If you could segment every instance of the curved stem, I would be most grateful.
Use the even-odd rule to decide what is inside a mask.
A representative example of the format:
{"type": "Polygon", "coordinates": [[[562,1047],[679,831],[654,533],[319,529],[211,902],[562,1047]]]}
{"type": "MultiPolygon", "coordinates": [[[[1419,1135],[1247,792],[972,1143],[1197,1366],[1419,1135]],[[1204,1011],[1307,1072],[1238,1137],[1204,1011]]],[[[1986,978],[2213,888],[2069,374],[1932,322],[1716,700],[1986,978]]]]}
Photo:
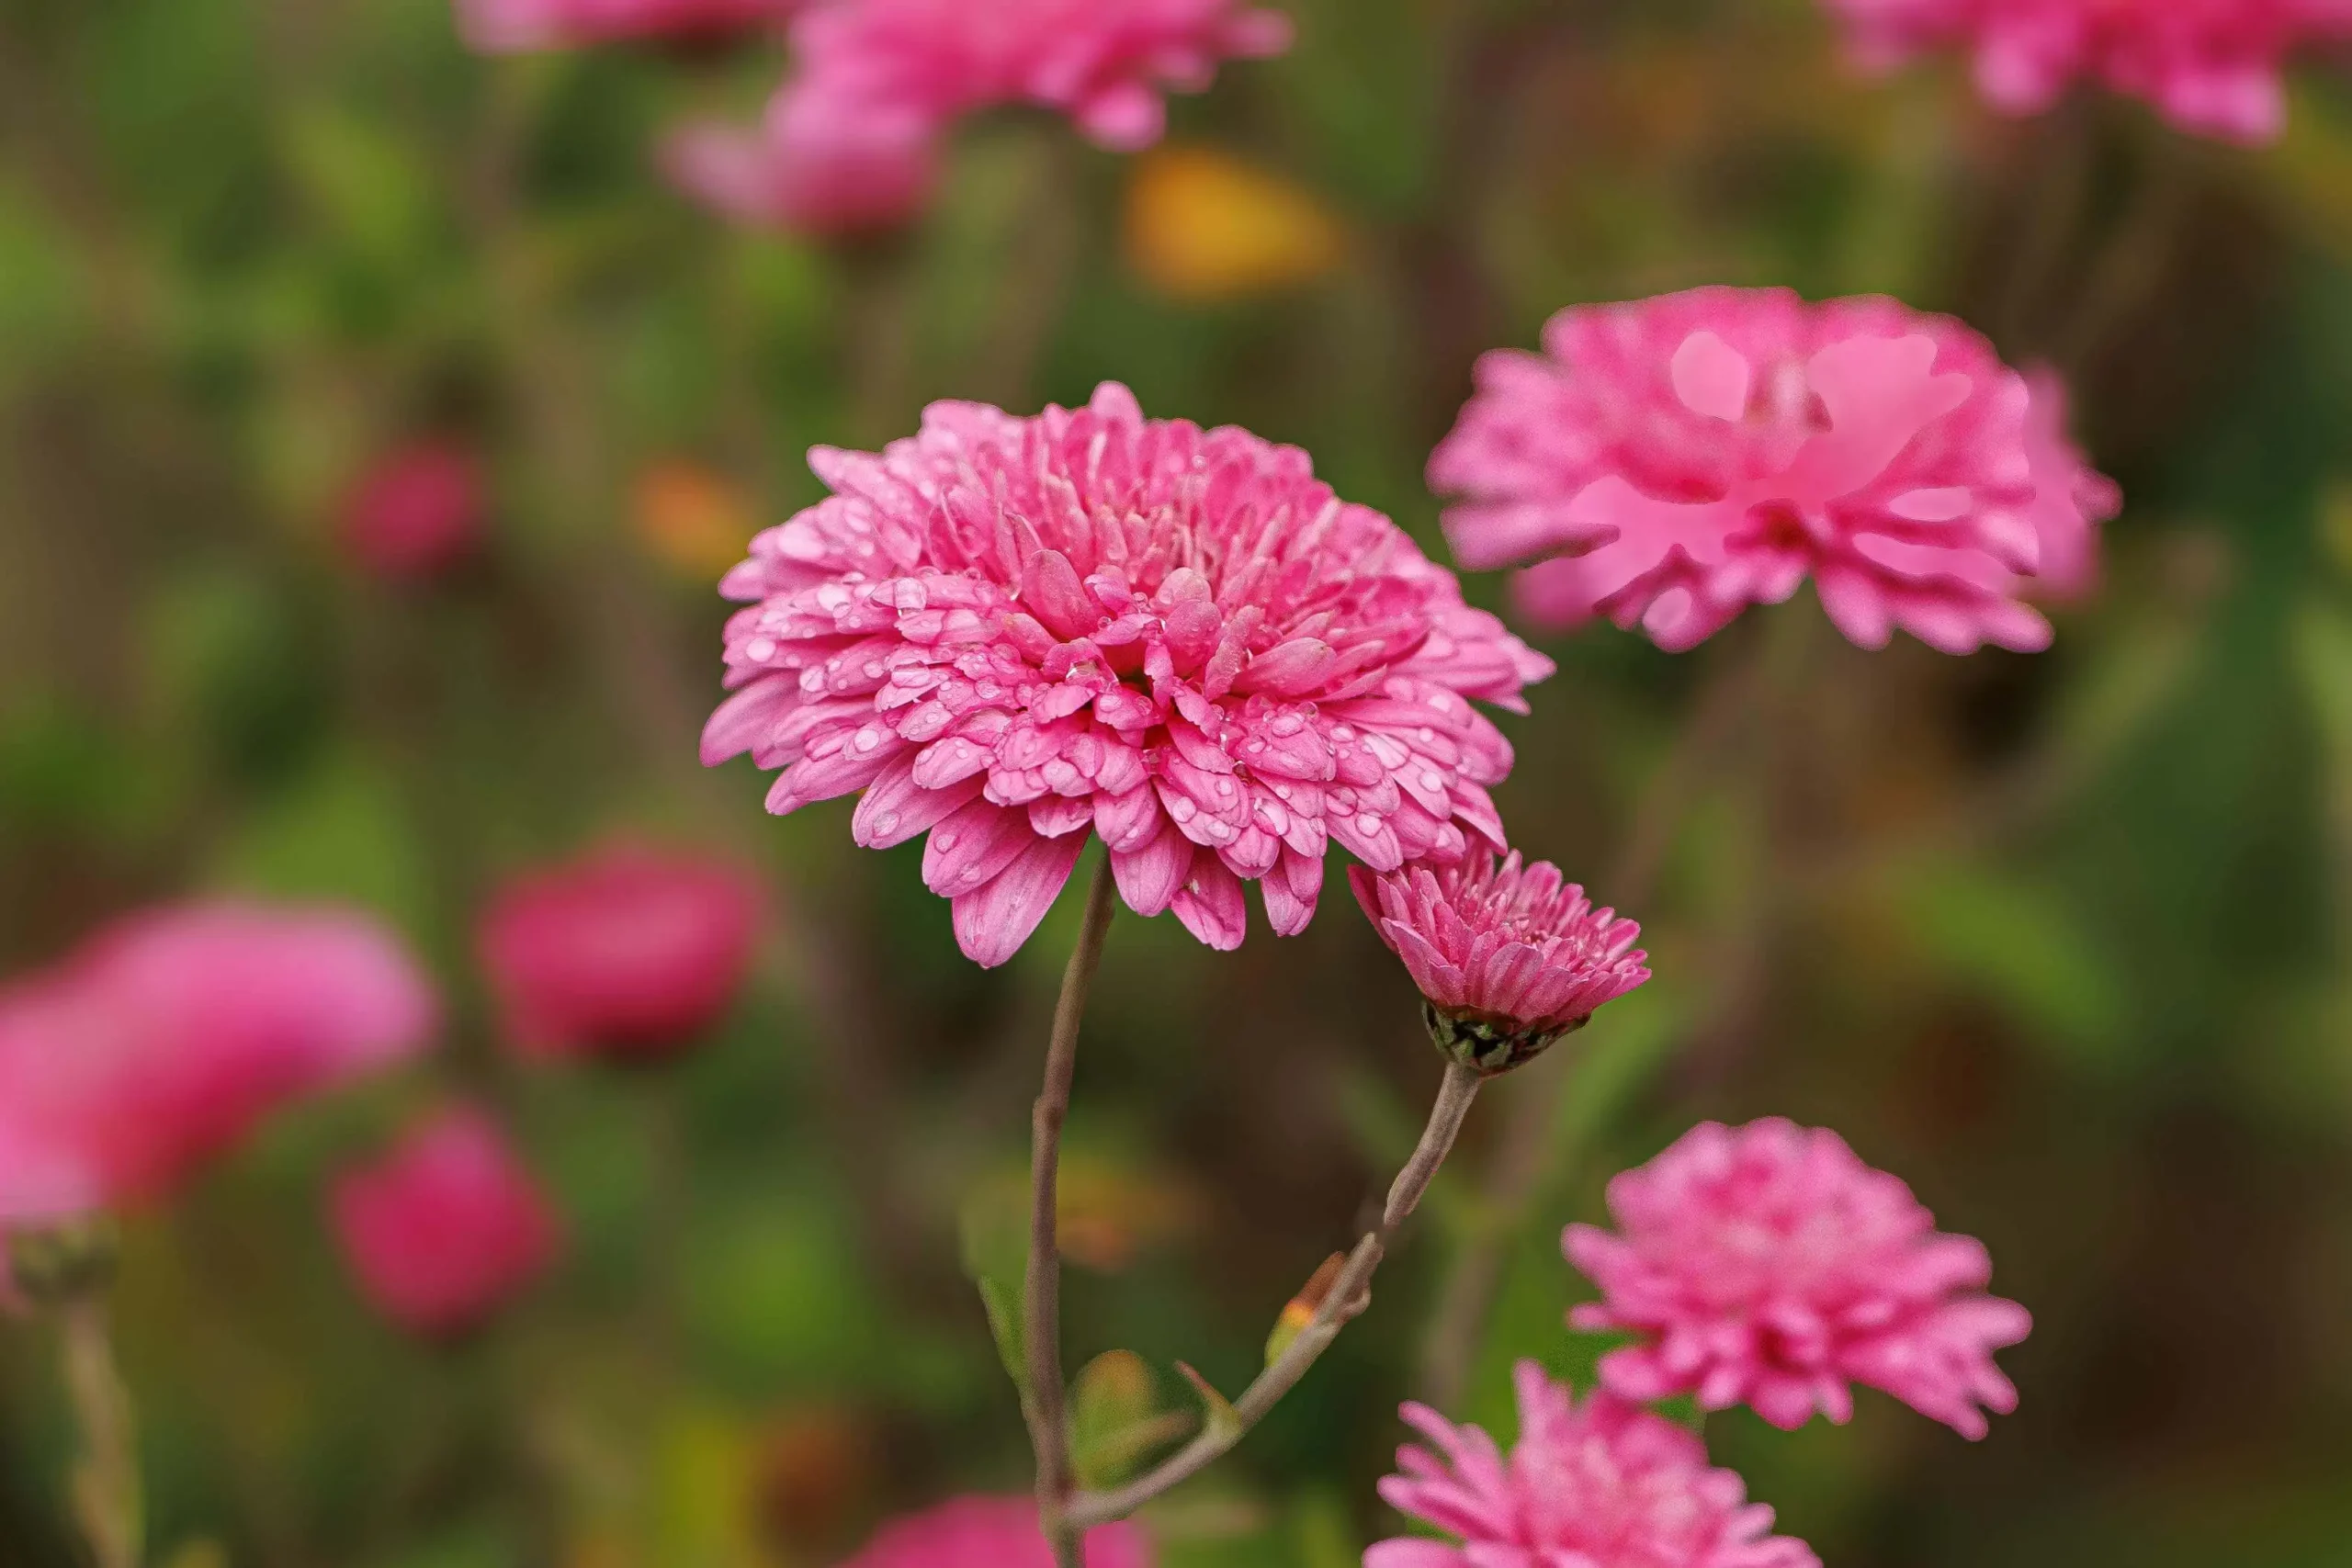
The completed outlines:
{"type": "Polygon", "coordinates": [[[1023,1318],[1027,1383],[1023,1404],[1036,1461],[1036,1485],[1041,1524],[1061,1568],[1080,1568],[1080,1530],[1065,1515],[1074,1484],[1066,1416],[1059,1322],[1058,1172],[1062,1133],[1070,1102],[1081,1021],[1115,905],[1115,889],[1107,853],[1095,865],[1080,935],[1068,964],[1054,1020],[1044,1084],[1033,1114],[1033,1195],[1029,1255],[1024,1280],[1023,1318]]]}
{"type": "Polygon", "coordinates": [[[142,1503],[132,1407],[114,1360],[103,1296],[90,1293],[60,1308],[59,1318],[65,1385],[84,1438],[84,1459],[74,1479],[74,1504],[96,1568],[138,1568],[142,1551],[142,1503]]]}
{"type": "Polygon", "coordinates": [[[1065,1517],[1080,1529],[1119,1520],[1196,1474],[1231,1450],[1300,1382],[1348,1323],[1369,1307],[1369,1284],[1405,1222],[1413,1213],[1454,1144],[1482,1081],[1474,1069],[1450,1062],[1428,1123],[1413,1155],[1393,1183],[1379,1224],[1362,1238],[1309,1323],[1229,1409],[1214,1410],[1208,1427],[1197,1438],[1139,1480],[1113,1492],[1080,1495],[1070,1500],[1065,1517]]]}

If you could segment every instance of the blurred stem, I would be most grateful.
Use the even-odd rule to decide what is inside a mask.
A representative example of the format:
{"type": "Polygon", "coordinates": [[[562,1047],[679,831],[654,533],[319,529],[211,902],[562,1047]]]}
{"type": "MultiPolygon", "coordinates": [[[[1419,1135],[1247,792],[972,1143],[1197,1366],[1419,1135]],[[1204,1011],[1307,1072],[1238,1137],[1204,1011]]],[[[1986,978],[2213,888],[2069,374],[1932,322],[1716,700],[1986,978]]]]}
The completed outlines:
{"type": "Polygon", "coordinates": [[[58,1315],[64,1381],[84,1443],[84,1458],[74,1482],[74,1507],[97,1568],[138,1568],[142,1552],[142,1503],[132,1404],[114,1359],[104,1295],[93,1291],[61,1306],[58,1315]]]}
{"type": "Polygon", "coordinates": [[[1080,1536],[1064,1516],[1075,1483],[1066,1416],[1059,1323],[1058,1171],[1062,1134],[1070,1103],[1080,1026],[1115,906],[1116,892],[1107,852],[1095,864],[1080,934],[1069,963],[1054,1019],[1043,1089],[1035,1105],[1033,1122],[1033,1201],[1029,1255],[1025,1275],[1023,1321],[1029,1388],[1023,1403],[1036,1460],[1036,1485],[1041,1524],[1062,1568],[1080,1568],[1080,1536]]]}
{"type": "MultiPolygon", "coordinates": [[[[1441,1291],[1423,1352],[1419,1381],[1422,1399],[1441,1410],[1454,1408],[1469,1381],[1512,1242],[1521,1234],[1532,1209],[1573,1152],[1554,1135],[1574,1076],[1574,1059],[1559,1052],[1557,1065],[1528,1074],[1474,1212],[1482,1217],[1477,1228],[1460,1248],[1441,1291]]],[[[1679,826],[1705,774],[1757,704],[1770,663],[1751,648],[1732,648],[1721,660],[1641,803],[1603,891],[1623,910],[1634,913],[1652,897],[1679,826]]]]}
{"type": "Polygon", "coordinates": [[[1415,1211],[1455,1143],[1482,1081],[1476,1070],[1449,1061],[1432,1111],[1416,1150],[1391,1187],[1380,1223],[1362,1238],[1308,1324],[1236,1403],[1213,1405],[1206,1429],[1193,1442],[1135,1483],[1113,1492],[1081,1495],[1070,1500],[1067,1518],[1081,1529],[1122,1519],[1194,1475],[1233,1449],[1305,1376],[1346,1325],[1370,1305],[1370,1281],[1405,1224],[1415,1211]]]}

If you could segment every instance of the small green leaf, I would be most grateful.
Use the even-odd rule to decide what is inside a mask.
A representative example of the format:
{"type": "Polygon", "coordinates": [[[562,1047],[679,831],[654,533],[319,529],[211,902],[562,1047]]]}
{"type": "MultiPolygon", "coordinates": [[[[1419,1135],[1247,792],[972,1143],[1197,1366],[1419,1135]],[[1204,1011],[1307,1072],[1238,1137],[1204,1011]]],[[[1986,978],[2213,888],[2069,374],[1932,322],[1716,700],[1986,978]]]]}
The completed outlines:
{"type": "Polygon", "coordinates": [[[1232,1404],[1193,1368],[1187,1363],[1178,1362],[1177,1369],[1193,1386],[1202,1401],[1205,1411],[1207,1432],[1224,1439],[1238,1439],[1247,1429],[1247,1426],[1232,1404]]]}
{"type": "Polygon", "coordinates": [[[1002,1365],[1025,1400],[1029,1392],[1024,1343],[1024,1316],[1020,1292],[991,1277],[982,1276],[976,1280],[1002,1365]]]}
{"type": "Polygon", "coordinates": [[[1187,1412],[1163,1412],[1159,1409],[1157,1381],[1147,1361],[1131,1351],[1116,1350],[1097,1359],[1080,1372],[1073,1388],[1071,1416],[1073,1460],[1081,1484],[1093,1489],[1108,1489],[1125,1480],[1149,1453],[1185,1436],[1194,1426],[1194,1417],[1187,1412]]]}

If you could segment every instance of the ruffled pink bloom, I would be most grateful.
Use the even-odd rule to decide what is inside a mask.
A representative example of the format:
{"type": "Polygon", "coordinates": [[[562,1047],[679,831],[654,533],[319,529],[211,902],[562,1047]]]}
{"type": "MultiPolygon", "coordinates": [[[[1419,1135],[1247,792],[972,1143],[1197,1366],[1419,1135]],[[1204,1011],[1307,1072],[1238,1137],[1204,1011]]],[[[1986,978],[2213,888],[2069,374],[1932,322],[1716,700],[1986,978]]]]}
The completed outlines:
{"type": "Polygon", "coordinates": [[[1854,51],[1867,67],[1887,68],[1931,49],[1956,47],[1973,51],[1979,89],[1991,103],[2008,113],[2031,114],[2049,109],[2076,78],[2090,78],[2150,102],[2184,130],[2252,143],[2269,141],[2285,129],[2286,108],[2282,73],[2287,58],[2301,45],[2352,37],[2352,0],[1826,0],[1832,11],[1846,22],[1854,51]]]}
{"type": "Polygon", "coordinates": [[[1508,1456],[1477,1427],[1455,1427],[1427,1407],[1408,1404],[1403,1414],[1437,1451],[1408,1446],[1399,1450],[1400,1473],[1381,1482],[1380,1494],[1396,1509],[1460,1538],[1460,1543],[1401,1537],[1376,1543],[1364,1553],[1364,1568],[1818,1568],[1818,1559],[1801,1540],[1771,1535],[1773,1509],[1746,1501],[1745,1486],[1736,1472],[1710,1467],[1702,1446],[1692,1433],[1601,1392],[1579,1405],[1567,1387],[1552,1382],[1532,1360],[1516,1368],[1521,1436],[1508,1456]]]}
{"type": "MultiPolygon", "coordinates": [[[[866,1547],[842,1568],[1053,1568],[1053,1554],[1039,1528],[1035,1502],[1025,1497],[969,1496],[957,1498],[885,1526],[866,1547]]],[[[1151,1568],[1152,1555],[1143,1533],[1132,1523],[1118,1523],[1091,1530],[1084,1541],[1085,1568],[1151,1568]]]]}
{"type": "Polygon", "coordinates": [[[1205,91],[1223,60],[1276,55],[1288,46],[1292,30],[1283,15],[1237,0],[833,0],[808,8],[792,28],[797,67],[755,134],[694,130],[673,141],[667,160],[672,176],[685,188],[738,220],[835,231],[868,229],[901,220],[921,208],[935,180],[940,145],[957,119],[1003,105],[1028,105],[1067,114],[1092,141],[1115,151],[1136,151],[1158,141],[1165,129],[1165,93],[1205,91]]]}
{"type": "Polygon", "coordinates": [[[1549,862],[1525,866],[1514,851],[1499,863],[1484,852],[1454,866],[1411,865],[1384,875],[1351,867],[1351,882],[1359,902],[1385,943],[1402,959],[1428,1004],[1430,1027],[1442,1048],[1483,1070],[1498,1073],[1523,1064],[1568,1032],[1582,1025],[1597,1009],[1649,980],[1645,953],[1634,948],[1641,928],[1607,908],[1595,909],[1581,886],[1569,884],[1549,862]]]}
{"type": "Polygon", "coordinates": [[[372,573],[390,579],[417,579],[435,575],[466,555],[478,541],[484,515],[483,486],[479,468],[471,453],[448,442],[426,440],[393,453],[366,471],[351,492],[345,510],[344,536],[351,554],[372,573]]]}
{"type": "Polygon", "coordinates": [[[1988,641],[2020,650],[2047,647],[2051,626],[2023,598],[2049,564],[2080,576],[2093,525],[2113,512],[2118,497],[2064,439],[2054,382],[2040,394],[1965,324],[1874,298],[1809,304],[1789,290],[1702,289],[1630,304],[1568,309],[1545,329],[1545,355],[1493,353],[1479,365],[1479,391],[1430,463],[1432,487],[1464,498],[1446,513],[1447,533],[1470,570],[1537,562],[1518,580],[1518,600],[1532,619],[1561,627],[1603,613],[1676,651],[1696,646],[1751,604],[1784,602],[1810,574],[1830,618],[1858,645],[1883,647],[1898,626],[1937,649],[1963,654],[1988,641]]]}
{"type": "Polygon", "coordinates": [[[799,5],[799,0],[457,0],[459,30],[469,46],[482,52],[498,53],[540,51],[629,40],[705,39],[780,26],[799,5]]]}
{"type": "Polygon", "coordinates": [[[759,932],[762,902],[754,884],[731,866],[624,845],[517,880],[500,893],[482,918],[479,942],[481,959],[501,1005],[506,1032],[524,1051],[539,1055],[661,1056],[693,1046],[731,1007],[751,966],[759,932]]]}
{"type": "Polygon", "coordinates": [[[403,1058],[427,1043],[438,1007],[429,985],[400,943],[372,920],[348,912],[198,904],[138,914],[100,934],[58,967],[0,991],[0,1224],[40,1224],[163,1195],[239,1140],[273,1109],[403,1058]]]}
{"type": "Polygon", "coordinates": [[[2018,1392],[1994,1363],[1991,1352],[2026,1338],[2031,1317],[2017,1303],[1985,1295],[1992,1264],[1978,1240],[1935,1233],[1932,1217],[1900,1179],[1865,1166],[1838,1134],[1770,1118],[1738,1129],[1702,1123],[1647,1166],[1618,1176],[1608,1190],[1620,1235],[1577,1224],[1566,1234],[1567,1257],[1601,1287],[1602,1301],[1576,1308],[1571,1321],[1582,1330],[1634,1332],[1641,1343],[1609,1353],[1600,1368],[1609,1388],[1636,1401],[1691,1393],[1711,1411],[1746,1403],[1774,1425],[1793,1430],[1818,1409],[1841,1424],[1851,1416],[1850,1382],[1880,1388],[1974,1439],[1989,1429],[1980,1405],[2005,1414],[2016,1408],[2018,1392]]]}
{"type": "Polygon", "coordinates": [[[811,464],[837,494],[758,538],[722,592],[749,604],[726,631],[729,698],[707,725],[702,755],[714,765],[748,750],[762,768],[785,769],[767,799],[774,813],[864,790],[853,829],[859,843],[883,849],[928,833],[925,882],[949,899],[963,951],[992,966],[1020,948],[1062,888],[1090,835],[1101,835],[1126,903],[1147,917],[1171,909],[1200,941],[1230,950],[1245,934],[1243,883],[1259,880],[1271,924],[1284,935],[1303,931],[1316,908],[1329,840],[1384,872],[1412,859],[1460,860],[1474,840],[1499,847],[1503,834],[1487,789],[1509,772],[1511,749],[1470,698],[1512,707],[1552,667],[1463,600],[1458,583],[1383,514],[1342,502],[1315,478],[1307,456],[1237,429],[1146,420],[1126,389],[1105,384],[1086,408],[1020,419],[980,404],[934,404],[920,434],[875,456],[819,448],[811,464]]]}
{"type": "Polygon", "coordinates": [[[478,1109],[452,1107],[417,1127],[379,1163],[343,1174],[333,1190],[331,1206],[335,1231],[356,1278],[370,1302],[393,1321],[421,1336],[446,1337],[476,1327],[538,1277],[559,1251],[559,1227],[554,1213],[496,1123],[478,1109]]]}

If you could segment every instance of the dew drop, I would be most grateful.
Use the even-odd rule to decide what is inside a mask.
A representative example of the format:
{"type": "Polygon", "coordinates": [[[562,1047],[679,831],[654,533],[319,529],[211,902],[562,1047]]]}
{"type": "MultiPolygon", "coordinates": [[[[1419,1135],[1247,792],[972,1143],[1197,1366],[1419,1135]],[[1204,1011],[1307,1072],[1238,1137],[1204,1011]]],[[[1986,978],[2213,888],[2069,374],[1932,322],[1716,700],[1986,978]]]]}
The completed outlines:
{"type": "Polygon", "coordinates": [[[1433,771],[1426,771],[1420,774],[1420,782],[1424,789],[1433,792],[1442,790],[1444,786],[1444,781],[1442,775],[1433,771]]]}
{"type": "Polygon", "coordinates": [[[887,837],[894,833],[900,820],[899,814],[894,811],[885,811],[876,815],[872,825],[875,835],[878,837],[887,837]]]}
{"type": "Polygon", "coordinates": [[[764,662],[774,656],[777,650],[775,642],[768,638],[761,637],[752,640],[745,649],[745,655],[754,662],[764,662]]]}

